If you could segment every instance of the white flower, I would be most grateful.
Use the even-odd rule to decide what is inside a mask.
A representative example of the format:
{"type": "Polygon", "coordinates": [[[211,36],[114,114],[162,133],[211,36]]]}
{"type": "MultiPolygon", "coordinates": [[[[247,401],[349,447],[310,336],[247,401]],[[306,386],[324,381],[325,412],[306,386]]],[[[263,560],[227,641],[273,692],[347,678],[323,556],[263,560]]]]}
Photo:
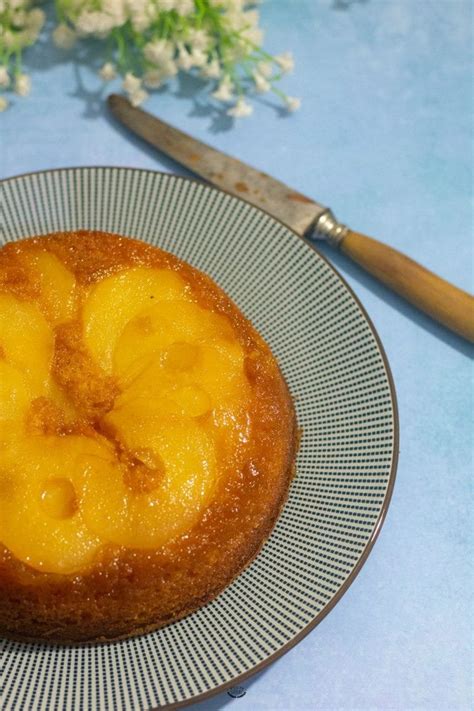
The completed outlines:
{"type": "Polygon", "coordinates": [[[67,50],[72,48],[76,41],[77,37],[75,32],[70,27],[65,24],[59,24],[52,33],[53,39],[54,44],[59,48],[67,50]]]}
{"type": "Polygon", "coordinates": [[[33,44],[37,39],[40,33],[40,30],[32,29],[28,29],[23,33],[21,33],[25,35],[25,46],[33,44]]]}
{"type": "Polygon", "coordinates": [[[102,0],[101,5],[103,13],[108,16],[113,20],[113,27],[117,27],[125,23],[127,19],[127,9],[124,0],[102,0]]]}
{"type": "Polygon", "coordinates": [[[232,94],[233,87],[232,83],[229,77],[226,75],[219,84],[218,88],[212,93],[212,97],[217,100],[224,102],[231,101],[233,98],[233,92],[232,94]]]}
{"type": "Polygon", "coordinates": [[[16,28],[21,28],[25,25],[26,21],[26,12],[23,10],[17,10],[17,11],[13,13],[11,19],[12,25],[16,28]]]}
{"type": "Polygon", "coordinates": [[[45,15],[44,11],[39,8],[33,8],[28,14],[26,20],[26,25],[30,30],[34,30],[38,32],[42,27],[45,21],[45,15]]]}
{"type": "Polygon", "coordinates": [[[174,10],[180,15],[185,16],[193,13],[195,9],[194,0],[175,0],[174,5],[174,10]]]}
{"type": "Polygon", "coordinates": [[[175,9],[175,0],[159,0],[159,10],[162,11],[170,11],[174,9],[175,9]]]}
{"type": "Polygon", "coordinates": [[[8,31],[10,30],[5,30],[3,34],[2,41],[4,47],[9,49],[13,47],[17,42],[18,44],[18,35],[15,37],[12,32],[8,31]]]}
{"type": "Polygon", "coordinates": [[[125,74],[124,80],[122,84],[122,87],[127,94],[131,95],[136,93],[141,90],[141,79],[129,72],[125,74]]]}
{"type": "Polygon", "coordinates": [[[260,18],[259,11],[255,9],[251,10],[243,12],[243,20],[246,25],[257,26],[259,22],[260,18]]]}
{"type": "Polygon", "coordinates": [[[155,6],[147,0],[124,0],[124,6],[125,20],[129,15],[133,28],[138,32],[144,32],[150,25],[156,16],[157,10],[155,6]]]}
{"type": "Polygon", "coordinates": [[[265,93],[271,90],[271,85],[265,77],[257,71],[254,71],[252,75],[254,80],[256,89],[258,93],[265,93]]]}
{"type": "Polygon", "coordinates": [[[160,71],[161,71],[164,77],[170,77],[175,76],[178,72],[178,68],[176,63],[172,60],[170,60],[160,67],[160,71]]]}
{"type": "Polygon", "coordinates": [[[109,62],[106,62],[99,71],[99,75],[102,79],[102,80],[107,82],[115,79],[117,75],[116,69],[113,63],[109,62]]]}
{"type": "Polygon", "coordinates": [[[11,82],[9,74],[6,66],[0,66],[0,87],[5,88],[9,87],[9,86],[11,82]]]}
{"type": "Polygon", "coordinates": [[[250,27],[242,31],[242,37],[245,42],[252,45],[259,46],[263,43],[264,35],[263,31],[257,27],[250,27]]]}
{"type": "Polygon", "coordinates": [[[192,28],[188,30],[186,37],[186,43],[191,45],[192,49],[199,50],[207,50],[209,46],[210,42],[210,36],[205,30],[192,28]]]}
{"type": "Polygon", "coordinates": [[[153,42],[146,44],[144,48],[144,55],[147,60],[153,64],[160,65],[168,63],[174,57],[174,46],[172,42],[162,39],[160,39],[153,42]]]}
{"type": "Polygon", "coordinates": [[[95,12],[83,11],[79,16],[76,22],[76,26],[77,30],[80,35],[91,35],[104,36],[116,26],[118,26],[114,16],[103,12],[93,11],[95,12]]]}
{"type": "Polygon", "coordinates": [[[222,3],[222,0],[221,0],[220,5],[225,7],[226,10],[231,11],[242,11],[242,10],[244,6],[244,0],[224,0],[222,3]]]}
{"type": "Polygon", "coordinates": [[[223,17],[225,24],[232,30],[238,32],[245,30],[250,30],[257,27],[259,20],[259,13],[255,10],[247,11],[243,12],[241,2],[239,5],[233,4],[228,4],[225,9],[226,11],[223,17]]]}
{"type": "Polygon", "coordinates": [[[192,49],[191,56],[192,66],[203,67],[207,62],[207,54],[203,51],[199,49],[192,49]]]}
{"type": "Polygon", "coordinates": [[[31,89],[31,79],[28,75],[24,74],[19,74],[15,80],[15,92],[20,96],[25,97],[30,93],[31,89]]]}
{"type": "Polygon", "coordinates": [[[250,116],[253,112],[253,107],[248,103],[241,97],[240,97],[234,106],[227,110],[227,115],[228,115],[234,118],[240,118],[250,116]]]}
{"type": "Polygon", "coordinates": [[[214,59],[202,68],[201,76],[205,78],[219,78],[221,74],[221,68],[218,59],[214,59]]]}
{"type": "Polygon", "coordinates": [[[1,112],[5,111],[8,107],[9,103],[7,99],[1,96],[0,97],[0,112],[1,112]]]}
{"type": "Polygon", "coordinates": [[[294,67],[294,60],[291,52],[286,52],[279,55],[275,56],[275,60],[278,64],[284,73],[288,73],[293,71],[294,67]]]}
{"type": "Polygon", "coordinates": [[[131,104],[136,107],[143,103],[147,99],[149,95],[143,88],[139,88],[135,91],[130,93],[129,96],[131,104]]]}
{"type": "Polygon", "coordinates": [[[268,61],[263,61],[258,63],[257,68],[258,72],[264,77],[268,79],[268,78],[272,76],[273,70],[272,64],[268,61]]]}
{"type": "Polygon", "coordinates": [[[142,33],[148,29],[152,21],[152,20],[147,13],[139,14],[141,13],[137,13],[132,16],[131,21],[134,31],[142,33]]]}
{"type": "Polygon", "coordinates": [[[143,77],[143,84],[149,88],[159,88],[162,84],[165,78],[163,74],[159,69],[153,69],[146,72],[143,77]]]}
{"type": "Polygon", "coordinates": [[[297,111],[301,106],[301,101],[299,98],[287,96],[285,100],[285,104],[288,111],[293,112],[297,111]]]}
{"type": "Polygon", "coordinates": [[[180,69],[187,71],[193,67],[194,65],[193,59],[191,53],[180,43],[178,54],[177,64],[180,69]]]}

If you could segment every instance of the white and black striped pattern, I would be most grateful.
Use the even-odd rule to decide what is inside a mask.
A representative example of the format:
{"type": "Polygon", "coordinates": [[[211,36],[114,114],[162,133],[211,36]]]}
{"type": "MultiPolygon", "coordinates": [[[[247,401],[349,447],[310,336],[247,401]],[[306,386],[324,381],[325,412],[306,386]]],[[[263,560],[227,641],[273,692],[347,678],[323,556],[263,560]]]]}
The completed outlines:
{"type": "Polygon", "coordinates": [[[371,548],[387,508],[395,474],[397,422],[393,388],[388,367],[375,334],[358,302],[336,272],[310,247],[279,222],[245,202],[197,182],[165,174],[121,168],[86,168],[44,172],[11,179],[0,184],[0,243],[59,230],[97,229],[139,238],[173,252],[213,277],[229,294],[267,340],[278,359],[295,400],[302,436],[297,471],[287,504],[268,543],[252,565],[215,601],[182,621],[147,636],[115,644],[65,648],[0,641],[0,708],[73,711],[139,710],[189,702],[227,686],[288,648],[324,615],[347,588],[371,548]]]}

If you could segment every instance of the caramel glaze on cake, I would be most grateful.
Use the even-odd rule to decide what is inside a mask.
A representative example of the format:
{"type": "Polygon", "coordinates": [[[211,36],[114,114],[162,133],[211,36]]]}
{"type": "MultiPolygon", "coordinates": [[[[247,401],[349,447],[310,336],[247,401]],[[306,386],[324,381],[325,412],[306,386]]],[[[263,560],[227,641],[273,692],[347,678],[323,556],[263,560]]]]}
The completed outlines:
{"type": "MultiPolygon", "coordinates": [[[[172,255],[138,241],[100,232],[58,233],[8,244],[0,250],[0,366],[10,369],[5,377],[0,373],[0,635],[21,640],[48,640],[57,642],[103,641],[123,638],[157,628],[182,617],[216,597],[255,556],[270,533],[285,500],[293,471],[297,443],[295,415],[287,387],[269,348],[250,323],[212,280],[172,255]],[[217,333],[227,363],[234,358],[229,382],[234,378],[236,390],[226,390],[226,370],[221,382],[200,374],[222,404],[219,431],[214,426],[211,400],[205,389],[189,384],[171,391],[175,399],[153,402],[155,390],[147,394],[147,381],[138,401],[124,394],[124,382],[132,382],[140,368],[134,354],[162,311],[170,316],[169,303],[139,318],[135,313],[127,323],[127,334],[121,351],[120,376],[108,366],[107,320],[100,321],[101,291],[90,294],[99,285],[119,274],[125,275],[123,291],[144,295],[139,280],[158,270],[173,294],[155,293],[151,285],[148,297],[162,304],[181,289],[179,298],[187,302],[173,301],[178,319],[181,312],[189,328],[217,333]],[[115,493],[117,488],[149,502],[148,493],[159,484],[166,467],[154,449],[130,447],[127,427],[139,436],[140,403],[159,419],[165,451],[169,431],[179,457],[199,457],[205,483],[196,482],[197,475],[170,486],[196,486],[200,503],[189,520],[186,507],[170,493],[164,512],[166,534],[146,517],[152,514],[127,502],[133,521],[122,534],[112,516],[124,500],[115,493]],[[32,457],[44,457],[43,468],[52,465],[46,489],[38,500],[14,491],[32,457]],[[61,519],[77,520],[84,496],[86,530],[81,522],[48,550],[48,514],[52,512],[51,534],[62,529],[61,519]],[[29,308],[39,309],[51,332],[51,353],[47,346],[49,335],[36,348],[34,338],[44,338],[28,327],[29,308]],[[83,494],[74,491],[67,468],[79,462],[84,480],[83,494]],[[14,335],[7,333],[12,318],[8,312],[24,314],[15,326],[21,348],[17,348],[14,335]],[[212,314],[204,317],[204,325],[194,322],[197,307],[212,314]],[[27,379],[27,391],[22,381],[11,395],[19,371],[27,379]],[[84,454],[83,437],[90,443],[91,460],[84,454]],[[168,401],[174,413],[167,418],[168,401]],[[101,447],[97,460],[94,447],[101,447]]],[[[166,354],[180,378],[201,346],[172,343],[166,354]]],[[[117,339],[127,315],[111,312],[109,322],[119,324],[110,337],[117,339]]],[[[208,351],[220,369],[220,351],[208,351]]],[[[116,282],[114,294],[121,293],[121,283],[116,282]]]]}

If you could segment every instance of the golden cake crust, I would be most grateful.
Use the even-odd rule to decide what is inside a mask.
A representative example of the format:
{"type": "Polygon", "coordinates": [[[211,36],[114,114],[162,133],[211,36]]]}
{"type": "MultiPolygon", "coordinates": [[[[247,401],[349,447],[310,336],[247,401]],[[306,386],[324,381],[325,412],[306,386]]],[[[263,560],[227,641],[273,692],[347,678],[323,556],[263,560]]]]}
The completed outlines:
{"type": "MultiPolygon", "coordinates": [[[[278,366],[268,347],[249,322],[220,288],[208,277],[170,254],[142,242],[105,233],[80,231],[54,234],[7,244],[0,252],[0,293],[9,293],[26,302],[38,299],[39,288],[34,272],[26,266],[22,256],[29,251],[45,250],[55,255],[74,275],[80,289],[86,289],[110,275],[135,266],[142,266],[169,270],[178,274],[188,286],[199,306],[226,316],[245,354],[244,369],[251,393],[251,433],[244,462],[226,459],[226,471],[222,472],[217,492],[192,529],[156,549],[143,550],[108,544],[90,567],[78,573],[62,574],[40,571],[17,559],[0,542],[0,634],[14,639],[65,642],[87,642],[119,639],[155,629],[184,616],[211,600],[252,560],[268,537],[286,498],[293,471],[297,442],[297,429],[292,401],[278,366]]],[[[30,412],[28,425],[32,430],[63,437],[98,432],[103,436],[114,438],[101,419],[110,409],[118,392],[117,381],[97,368],[81,341],[78,319],[71,319],[55,327],[55,347],[52,371],[59,385],[73,401],[76,413],[74,421],[68,423],[51,403],[39,398],[30,412]]]]}

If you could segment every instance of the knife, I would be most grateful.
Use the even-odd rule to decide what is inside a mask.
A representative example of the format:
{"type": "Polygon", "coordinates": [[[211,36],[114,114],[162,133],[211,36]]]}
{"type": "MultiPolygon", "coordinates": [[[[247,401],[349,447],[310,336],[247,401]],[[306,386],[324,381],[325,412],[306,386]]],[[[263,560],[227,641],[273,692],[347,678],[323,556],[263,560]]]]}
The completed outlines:
{"type": "Polygon", "coordinates": [[[349,257],[377,279],[428,315],[467,340],[474,342],[474,297],[446,281],[394,249],[372,238],[354,231],[337,221],[331,210],[266,174],[197,140],[139,108],[135,107],[123,96],[113,94],[108,97],[108,106],[114,116],[134,133],[211,184],[242,198],[267,212],[284,223],[300,236],[310,241],[323,240],[349,257]]]}

